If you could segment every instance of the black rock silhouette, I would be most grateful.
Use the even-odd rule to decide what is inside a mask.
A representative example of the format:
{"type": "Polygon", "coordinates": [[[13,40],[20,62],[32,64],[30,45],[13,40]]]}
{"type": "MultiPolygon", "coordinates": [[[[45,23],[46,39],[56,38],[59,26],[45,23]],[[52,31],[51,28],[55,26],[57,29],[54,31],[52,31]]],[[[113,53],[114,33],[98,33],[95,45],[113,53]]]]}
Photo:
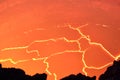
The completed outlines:
{"type": "MultiPolygon", "coordinates": [[[[36,73],[35,75],[32,76],[28,75],[27,76],[23,70],[16,68],[2,68],[2,66],[0,63],[0,80],[47,80],[47,74],[43,73],[44,74],[40,74],[36,73]]],[[[108,67],[104,74],[102,74],[99,78],[99,80],[120,80],[120,60],[118,61],[114,61],[112,66],[108,67]]],[[[61,79],[62,80],[96,80],[96,76],[91,77],[83,75],[80,73],[76,75],[72,74],[61,79]]]]}
{"type": "Polygon", "coordinates": [[[102,74],[99,78],[99,80],[120,80],[120,61],[114,61],[112,66],[108,67],[104,74],[102,74]]]}
{"type": "Polygon", "coordinates": [[[0,80],[46,80],[47,79],[47,75],[45,73],[41,74],[36,74],[32,76],[26,75],[24,71],[20,69],[14,68],[2,68],[2,66],[0,63],[0,80]]]}
{"type": "Polygon", "coordinates": [[[60,80],[96,80],[96,79],[95,75],[94,77],[90,77],[83,75],[80,73],[76,75],[74,75],[72,74],[60,80]]]}

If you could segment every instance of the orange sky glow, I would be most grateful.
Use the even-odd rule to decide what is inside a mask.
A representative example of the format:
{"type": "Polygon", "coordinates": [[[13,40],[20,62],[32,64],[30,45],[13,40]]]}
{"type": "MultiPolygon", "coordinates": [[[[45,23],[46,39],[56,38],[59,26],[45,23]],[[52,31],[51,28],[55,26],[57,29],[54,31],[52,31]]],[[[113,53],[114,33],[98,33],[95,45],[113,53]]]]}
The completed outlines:
{"type": "Polygon", "coordinates": [[[48,80],[58,80],[70,74],[74,74],[81,73],[85,75],[92,76],[98,76],[105,71],[107,67],[111,65],[113,61],[118,59],[120,55],[120,14],[120,0],[63,0],[9,0],[0,0],[0,63],[5,67],[11,67],[20,68],[24,70],[27,74],[32,75],[36,73],[48,73],[48,80]]]}

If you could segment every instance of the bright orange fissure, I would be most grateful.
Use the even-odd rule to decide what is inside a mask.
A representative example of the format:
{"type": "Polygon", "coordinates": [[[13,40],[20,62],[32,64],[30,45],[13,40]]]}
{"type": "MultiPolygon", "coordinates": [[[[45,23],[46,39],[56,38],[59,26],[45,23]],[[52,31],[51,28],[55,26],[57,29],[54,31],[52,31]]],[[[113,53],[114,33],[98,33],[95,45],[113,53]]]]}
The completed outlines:
{"type": "MultiPolygon", "coordinates": [[[[76,39],[69,39],[65,36],[67,35],[61,35],[64,37],[54,38],[54,37],[49,39],[43,40],[36,40],[30,43],[29,45],[25,46],[5,48],[1,50],[0,59],[0,63],[4,64],[3,65],[3,66],[8,67],[12,66],[15,67],[19,67],[26,71],[28,75],[29,74],[33,74],[35,68],[40,68],[40,72],[45,72],[51,77],[48,77],[48,80],[55,79],[53,80],[57,80],[61,78],[70,74],[70,69],[72,72],[72,69],[68,67],[68,73],[63,71],[61,68],[68,65],[73,67],[75,65],[79,66],[77,70],[75,70],[75,74],[76,72],[77,71],[86,75],[89,75],[86,69],[89,69],[100,70],[110,65],[111,65],[113,60],[117,60],[119,56],[115,57],[100,43],[92,42],[90,38],[90,36],[86,35],[83,34],[80,29],[83,25],[82,26],[76,28],[69,25],[65,26],[70,30],[72,30],[79,34],[80,37],[76,39]],[[31,68],[27,70],[27,66],[24,66],[29,64],[31,63],[31,68]],[[82,40],[87,40],[86,45],[83,44],[82,40]],[[21,53],[28,53],[23,55],[24,58],[18,54],[23,54],[21,53]],[[75,63],[74,59],[75,59],[79,60],[77,64],[77,62],[75,63]],[[29,72],[30,69],[33,69],[33,72],[29,72]],[[78,71],[80,67],[81,68],[83,69],[80,71],[78,71]],[[67,59],[62,60],[62,57],[67,59]],[[101,61],[105,59],[106,58],[107,60],[105,61],[101,61]],[[60,71],[64,72],[61,74],[60,75],[60,71]],[[14,54],[16,54],[19,56],[14,56],[14,54]],[[64,66],[62,66],[58,64],[62,64],[64,66]],[[75,55],[76,57],[74,58],[73,55],[75,55]],[[78,55],[82,57],[77,57],[78,55]],[[70,63],[74,65],[69,65],[70,63]],[[59,66],[57,70],[57,68],[56,66],[59,66]],[[59,71],[59,70],[60,68],[61,70],[59,71]],[[11,53],[13,54],[8,54],[11,53]],[[80,66],[79,64],[80,61],[80,66]],[[64,64],[67,63],[69,64],[64,64]],[[20,53],[19,51],[20,49],[20,53]],[[34,64],[32,64],[33,62],[34,64]],[[54,64],[55,66],[53,66],[54,64]],[[43,48],[44,47],[46,48],[43,48]],[[103,57],[100,57],[101,56],[103,57]],[[98,58],[99,57],[101,58],[98,58]],[[35,64],[35,67],[34,66],[35,64]]],[[[35,30],[40,31],[42,30],[40,29],[35,29],[35,30]]],[[[25,34],[29,34],[29,30],[27,33],[26,31],[25,34]]],[[[86,26],[90,24],[85,24],[84,26],[86,26]]],[[[30,30],[32,32],[33,30],[30,30]]]]}

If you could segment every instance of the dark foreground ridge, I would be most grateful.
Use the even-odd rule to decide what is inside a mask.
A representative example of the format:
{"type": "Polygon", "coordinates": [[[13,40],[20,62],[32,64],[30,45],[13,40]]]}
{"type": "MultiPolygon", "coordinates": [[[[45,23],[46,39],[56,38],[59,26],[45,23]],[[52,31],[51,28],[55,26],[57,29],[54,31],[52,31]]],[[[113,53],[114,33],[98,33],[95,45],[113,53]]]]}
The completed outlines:
{"type": "Polygon", "coordinates": [[[47,80],[47,75],[45,73],[41,74],[36,74],[32,76],[28,75],[26,75],[24,71],[20,69],[12,68],[2,68],[2,66],[0,63],[0,80],[47,80]]]}
{"type": "Polygon", "coordinates": [[[90,77],[83,75],[80,73],[76,75],[73,75],[73,74],[69,76],[62,79],[60,80],[96,80],[96,79],[95,75],[94,77],[90,77]]]}
{"type": "Polygon", "coordinates": [[[118,61],[114,61],[112,66],[108,67],[104,74],[102,74],[99,78],[99,80],[120,80],[120,60],[118,61]]]}
{"type": "MultiPolygon", "coordinates": [[[[47,74],[43,73],[44,74],[38,74],[38,73],[32,76],[28,75],[26,75],[24,71],[20,69],[14,68],[2,68],[2,66],[0,63],[0,80],[47,80],[47,74]]],[[[120,80],[120,61],[114,61],[112,66],[108,67],[104,74],[102,74],[99,78],[99,80],[120,80]]],[[[76,75],[72,74],[66,77],[61,79],[62,80],[96,80],[96,77],[95,76],[93,77],[86,76],[81,74],[82,73],[80,73],[76,75]]]]}
{"type": "MultiPolygon", "coordinates": [[[[101,75],[98,80],[120,80],[120,60],[118,61],[114,61],[112,66],[108,67],[104,74],[101,75]]],[[[94,77],[90,77],[80,74],[76,74],[78,75],[71,75],[66,77],[60,80],[96,80],[96,79],[95,75],[94,77]]]]}

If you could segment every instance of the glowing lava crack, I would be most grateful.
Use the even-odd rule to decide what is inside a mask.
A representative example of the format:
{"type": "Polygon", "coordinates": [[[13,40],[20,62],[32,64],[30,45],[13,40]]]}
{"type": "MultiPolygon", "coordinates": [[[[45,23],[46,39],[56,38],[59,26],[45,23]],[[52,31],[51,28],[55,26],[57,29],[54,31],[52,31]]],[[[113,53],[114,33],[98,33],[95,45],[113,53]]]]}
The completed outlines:
{"type": "MultiPolygon", "coordinates": [[[[53,35],[51,35],[44,40],[42,39],[35,40],[28,45],[26,46],[21,47],[17,47],[5,48],[1,50],[0,55],[0,63],[1,63],[6,67],[17,67],[21,68],[26,71],[27,74],[31,74],[31,75],[37,72],[41,73],[46,72],[48,75],[48,80],[57,80],[72,73],[76,74],[80,72],[81,73],[92,76],[95,75],[99,76],[99,74],[90,74],[91,70],[99,70],[97,71],[104,69],[104,71],[107,66],[111,65],[112,61],[118,58],[119,57],[115,57],[107,50],[106,50],[102,44],[94,42],[91,41],[90,37],[83,34],[80,30],[80,28],[81,28],[88,25],[88,24],[83,25],[79,27],[75,28],[70,25],[63,27],[64,28],[69,30],[66,30],[67,35],[61,32],[61,35],[58,34],[58,35],[54,33],[55,30],[57,33],[57,29],[62,32],[62,27],[56,27],[56,31],[54,28],[53,35]],[[76,37],[74,36],[69,32],[74,31],[76,35],[79,35],[76,37]],[[67,36],[69,35],[72,37],[71,38],[67,36]],[[75,38],[74,40],[73,37],[75,38]],[[17,53],[17,57],[16,55],[17,53]],[[104,63],[103,61],[104,59],[104,63]],[[97,57],[98,56],[100,57],[97,57]]],[[[31,30],[27,31],[29,32],[24,32],[25,34],[26,35],[35,31],[31,30]]],[[[41,31],[41,29],[36,29],[37,31],[41,31]]],[[[44,33],[44,29],[42,29],[43,31],[44,33]]],[[[43,35],[44,37],[44,34],[43,35]]]]}

